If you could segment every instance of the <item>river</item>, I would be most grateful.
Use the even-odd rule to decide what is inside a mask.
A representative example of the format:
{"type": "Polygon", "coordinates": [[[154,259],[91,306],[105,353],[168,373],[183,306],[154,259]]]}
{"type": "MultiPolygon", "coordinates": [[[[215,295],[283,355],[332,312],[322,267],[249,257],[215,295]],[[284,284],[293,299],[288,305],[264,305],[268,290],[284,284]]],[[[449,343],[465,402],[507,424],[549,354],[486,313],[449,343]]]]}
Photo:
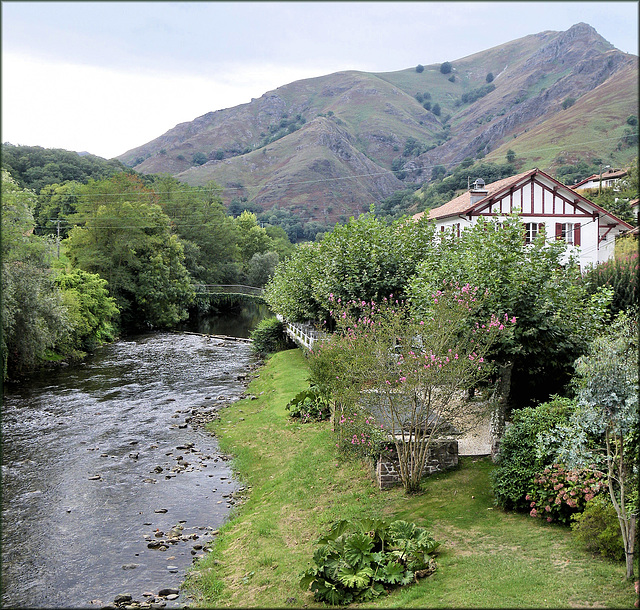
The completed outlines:
{"type": "MultiPolygon", "coordinates": [[[[101,348],[83,363],[42,373],[4,391],[2,426],[2,607],[100,608],[113,602],[117,594],[130,594],[134,600],[167,603],[167,608],[182,606],[188,601],[181,593],[173,600],[157,597],[161,588],[178,588],[193,560],[228,517],[242,486],[233,477],[227,456],[221,455],[215,438],[196,424],[199,417],[224,416],[224,407],[244,393],[243,379],[256,363],[249,344],[192,334],[159,332],[135,336],[101,348]]],[[[232,335],[233,325],[207,326],[206,332],[232,335]]],[[[247,335],[249,325],[235,336],[247,335]]]]}

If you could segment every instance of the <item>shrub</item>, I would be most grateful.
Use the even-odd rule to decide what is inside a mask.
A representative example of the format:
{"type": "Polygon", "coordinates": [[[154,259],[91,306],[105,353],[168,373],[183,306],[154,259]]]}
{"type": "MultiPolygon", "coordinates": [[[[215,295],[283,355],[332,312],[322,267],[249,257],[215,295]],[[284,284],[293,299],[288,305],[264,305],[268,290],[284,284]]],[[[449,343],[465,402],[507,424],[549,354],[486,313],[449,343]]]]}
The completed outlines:
{"type": "Polygon", "coordinates": [[[603,496],[599,496],[588,502],[583,512],[572,516],[571,528],[575,537],[586,550],[621,562],[625,557],[624,546],[617,515],[615,509],[609,500],[603,496]]]}
{"type": "Polygon", "coordinates": [[[574,407],[574,401],[554,395],[551,400],[534,408],[525,408],[514,412],[512,424],[508,426],[501,442],[496,468],[491,475],[492,484],[497,504],[507,509],[522,510],[530,508],[526,496],[536,474],[552,463],[553,457],[551,450],[543,454],[538,452],[538,436],[568,422],[570,414],[574,407]]]}
{"type": "Polygon", "coordinates": [[[335,523],[328,534],[315,542],[317,547],[313,556],[314,565],[303,573],[300,583],[301,588],[306,591],[311,587],[315,600],[333,605],[344,605],[354,602],[366,602],[385,594],[392,588],[416,582],[418,578],[434,574],[437,565],[430,556],[439,546],[429,531],[412,523],[400,520],[389,523],[379,520],[361,519],[352,521],[343,520],[335,523]]]}
{"type": "Polygon", "coordinates": [[[638,303],[638,252],[630,251],[605,262],[590,270],[585,276],[585,280],[589,293],[594,293],[600,286],[610,286],[613,290],[613,297],[610,307],[612,315],[628,309],[638,303]]]}
{"type": "Polygon", "coordinates": [[[251,337],[253,341],[253,349],[260,354],[266,354],[273,353],[287,349],[291,345],[285,331],[285,324],[275,317],[262,320],[251,333],[251,337]]]}
{"type": "Polygon", "coordinates": [[[327,397],[317,385],[312,384],[309,388],[297,394],[285,407],[289,411],[292,418],[300,418],[303,424],[312,421],[322,421],[330,418],[331,414],[331,408],[330,403],[327,397]]]}
{"type": "Polygon", "coordinates": [[[553,464],[535,477],[526,498],[530,503],[530,516],[540,518],[545,517],[548,522],[558,521],[564,524],[569,524],[572,516],[576,513],[583,511],[588,501],[593,499],[600,491],[606,488],[604,476],[601,472],[588,469],[579,469],[569,470],[561,464],[553,464]]]}
{"type": "Polygon", "coordinates": [[[440,67],[440,72],[443,74],[449,74],[452,70],[452,64],[449,62],[444,62],[440,67]]]}
{"type": "Polygon", "coordinates": [[[420,64],[418,64],[415,69],[416,72],[418,73],[422,73],[424,70],[424,66],[420,64]]]}

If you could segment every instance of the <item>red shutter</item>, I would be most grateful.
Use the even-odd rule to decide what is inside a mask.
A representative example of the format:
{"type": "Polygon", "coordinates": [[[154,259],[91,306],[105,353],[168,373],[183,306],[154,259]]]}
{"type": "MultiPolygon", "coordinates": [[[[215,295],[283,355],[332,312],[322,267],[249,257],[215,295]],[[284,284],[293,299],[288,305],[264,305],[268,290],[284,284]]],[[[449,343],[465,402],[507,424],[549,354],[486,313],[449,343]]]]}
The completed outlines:
{"type": "Polygon", "coordinates": [[[555,234],[556,240],[562,239],[562,223],[556,223],[555,230],[555,234]]]}
{"type": "Polygon", "coordinates": [[[574,245],[576,246],[580,246],[581,244],[581,224],[579,223],[575,223],[574,226],[574,245]]]}

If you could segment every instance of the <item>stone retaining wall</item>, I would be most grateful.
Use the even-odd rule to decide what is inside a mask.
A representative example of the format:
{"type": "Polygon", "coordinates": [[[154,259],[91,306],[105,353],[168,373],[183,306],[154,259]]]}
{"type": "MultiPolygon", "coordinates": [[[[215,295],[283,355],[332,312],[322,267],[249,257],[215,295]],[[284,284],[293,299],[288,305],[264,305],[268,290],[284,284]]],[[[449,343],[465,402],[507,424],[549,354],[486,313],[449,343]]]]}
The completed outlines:
{"type": "MultiPolygon", "coordinates": [[[[423,473],[423,476],[427,476],[437,472],[456,467],[458,464],[458,440],[443,439],[433,441],[429,449],[428,455],[423,473]]],[[[401,481],[397,456],[394,451],[393,455],[389,457],[385,457],[381,456],[378,460],[376,466],[376,478],[379,485],[380,489],[387,489],[400,483],[401,481]]]]}

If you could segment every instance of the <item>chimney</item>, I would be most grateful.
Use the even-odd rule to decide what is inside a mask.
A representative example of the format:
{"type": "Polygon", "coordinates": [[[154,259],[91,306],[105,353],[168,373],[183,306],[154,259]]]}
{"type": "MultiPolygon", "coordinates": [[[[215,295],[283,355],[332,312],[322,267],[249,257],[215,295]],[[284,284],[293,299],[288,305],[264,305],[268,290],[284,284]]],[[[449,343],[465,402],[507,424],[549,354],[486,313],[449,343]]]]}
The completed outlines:
{"type": "Polygon", "coordinates": [[[470,192],[471,205],[473,205],[487,196],[488,192],[485,187],[485,182],[481,178],[477,178],[474,182],[470,192]]]}

